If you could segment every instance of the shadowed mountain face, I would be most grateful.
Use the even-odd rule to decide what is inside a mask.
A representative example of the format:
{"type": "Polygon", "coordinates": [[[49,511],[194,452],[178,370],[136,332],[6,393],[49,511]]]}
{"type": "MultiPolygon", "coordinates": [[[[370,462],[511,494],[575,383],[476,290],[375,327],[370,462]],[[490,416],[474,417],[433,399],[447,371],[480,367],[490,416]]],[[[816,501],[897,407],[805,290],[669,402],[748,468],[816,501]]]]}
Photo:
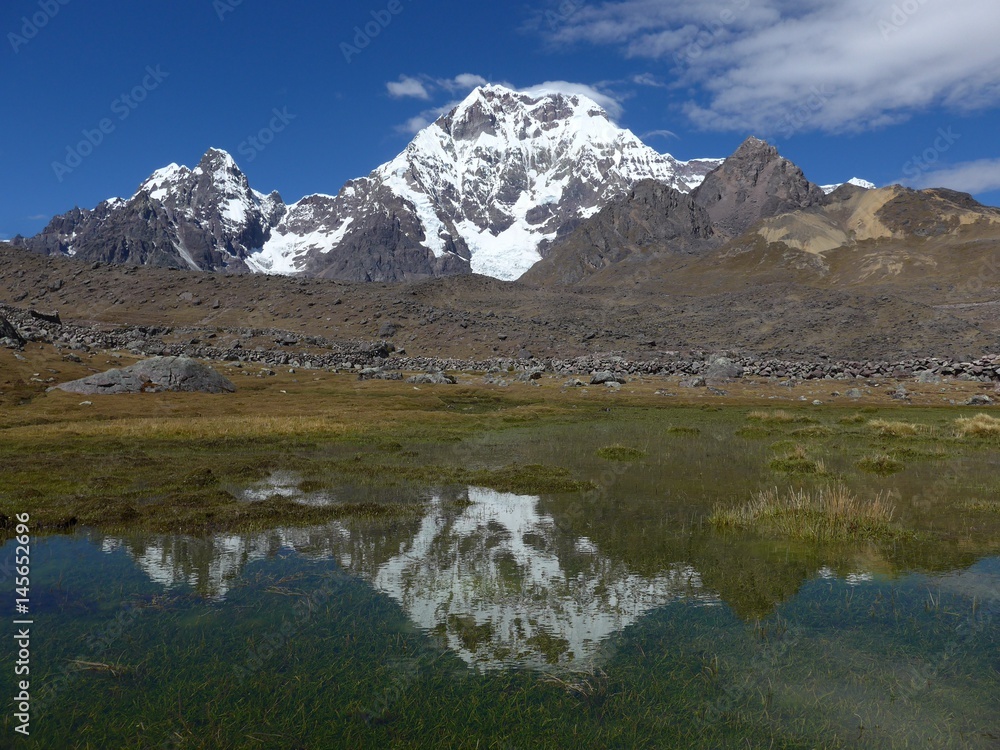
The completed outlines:
{"type": "Polygon", "coordinates": [[[695,202],[693,198],[661,183],[649,180],[639,184],[624,198],[613,203],[582,224],[554,248],[546,259],[535,266],[523,277],[523,281],[532,284],[575,284],[611,265],[626,264],[636,269],[645,262],[652,253],[684,254],[705,250],[720,244],[707,211],[695,202]]]}
{"type": "Polygon", "coordinates": [[[266,196],[251,189],[246,177],[227,152],[211,148],[193,170],[173,164],[152,174],[129,200],[115,198],[104,202],[91,211],[76,209],[52,220],[42,233],[32,238],[16,238],[11,244],[48,255],[67,255],[87,261],[205,270],[220,270],[238,273],[249,270],[246,261],[251,252],[263,244],[272,227],[284,215],[286,208],[277,192],[266,196]]]}
{"type": "Polygon", "coordinates": [[[774,147],[756,138],[749,138],[723,164],[708,175],[705,180],[692,194],[695,201],[706,209],[716,229],[732,237],[740,235],[760,219],[822,203],[825,197],[822,189],[807,180],[800,168],[778,154],[774,147]]]}

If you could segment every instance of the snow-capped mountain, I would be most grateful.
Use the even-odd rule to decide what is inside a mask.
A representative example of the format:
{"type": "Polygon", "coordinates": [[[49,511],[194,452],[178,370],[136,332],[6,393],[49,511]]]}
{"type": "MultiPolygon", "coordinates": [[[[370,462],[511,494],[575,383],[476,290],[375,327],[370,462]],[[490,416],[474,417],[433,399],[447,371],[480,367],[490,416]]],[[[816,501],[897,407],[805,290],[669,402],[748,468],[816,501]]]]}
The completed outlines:
{"type": "Polygon", "coordinates": [[[267,196],[252,189],[229,153],[211,148],[194,170],[174,164],[154,172],[131,198],[106,201],[92,211],[77,209],[55,219],[39,236],[14,243],[44,253],[76,255],[92,260],[174,266],[197,269],[310,275],[349,280],[391,281],[475,272],[505,279],[516,279],[544,255],[550,243],[645,179],[654,179],[689,193],[722,161],[710,159],[682,162],[647,147],[631,132],[617,127],[599,105],[584,96],[547,93],[524,94],[499,86],[487,86],[474,90],[460,105],[418,134],[401,154],[366,177],[350,181],[336,196],[312,195],[286,207],[277,192],[267,196]]]}
{"type": "Polygon", "coordinates": [[[829,195],[843,185],[848,184],[868,190],[872,190],[877,189],[877,186],[872,182],[856,177],[851,179],[846,183],[841,183],[821,186],[821,188],[825,194],[829,195]]]}
{"type": "Polygon", "coordinates": [[[14,242],[48,254],[64,254],[102,262],[171,266],[200,270],[246,271],[244,260],[251,251],[261,247],[286,210],[278,193],[266,196],[251,189],[245,176],[227,152],[210,148],[194,169],[173,164],[157,171],[147,179],[130,199],[112,198],[91,211],[76,209],[54,219],[39,236],[14,242]]]}
{"type": "Polygon", "coordinates": [[[258,271],[298,272],[362,279],[385,279],[384,253],[409,252],[411,264],[419,253],[413,242],[426,252],[426,270],[470,268],[474,273],[515,280],[541,258],[550,242],[644,179],[656,179],[688,193],[722,160],[679,161],[645,146],[635,135],[614,125],[601,107],[587,97],[554,93],[527,95],[499,86],[486,86],[473,91],[459,106],[419,133],[404,152],[363,179],[353,181],[336,197],[313,196],[290,208],[288,219],[249,261],[258,271]],[[373,233],[383,239],[375,253],[366,243],[373,233]],[[397,223],[406,230],[398,238],[394,230],[397,223]]]}

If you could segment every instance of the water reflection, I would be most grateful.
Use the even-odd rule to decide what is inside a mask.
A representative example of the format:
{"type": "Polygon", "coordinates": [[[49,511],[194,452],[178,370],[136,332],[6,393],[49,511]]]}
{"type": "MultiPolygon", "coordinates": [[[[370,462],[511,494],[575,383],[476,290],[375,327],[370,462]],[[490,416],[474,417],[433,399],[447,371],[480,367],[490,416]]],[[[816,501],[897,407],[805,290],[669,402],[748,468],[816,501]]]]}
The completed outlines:
{"type": "Polygon", "coordinates": [[[562,539],[553,518],[538,512],[539,499],[470,488],[467,507],[457,512],[436,497],[413,539],[376,570],[372,580],[376,587],[398,601],[417,625],[445,636],[449,646],[468,663],[487,669],[512,664],[540,667],[588,663],[604,639],[633,623],[653,609],[678,600],[715,604],[719,598],[703,589],[697,570],[679,563],[653,577],[642,577],[603,555],[589,539],[562,539]]]}
{"type": "Polygon", "coordinates": [[[249,563],[269,558],[284,549],[315,558],[330,558],[397,601],[416,625],[440,637],[469,664],[486,670],[511,665],[551,668],[561,666],[586,667],[594,658],[602,641],[629,626],[651,610],[679,600],[701,605],[718,604],[718,595],[705,590],[697,570],[680,562],[652,576],[635,574],[626,564],[603,555],[596,543],[585,537],[572,538],[560,530],[552,517],[538,511],[539,498],[472,488],[460,493],[433,497],[423,518],[380,525],[339,523],[312,529],[281,529],[250,536],[220,535],[201,539],[178,536],[103,538],[103,551],[125,550],[152,580],[168,588],[185,584],[212,599],[222,599],[249,563]]]}

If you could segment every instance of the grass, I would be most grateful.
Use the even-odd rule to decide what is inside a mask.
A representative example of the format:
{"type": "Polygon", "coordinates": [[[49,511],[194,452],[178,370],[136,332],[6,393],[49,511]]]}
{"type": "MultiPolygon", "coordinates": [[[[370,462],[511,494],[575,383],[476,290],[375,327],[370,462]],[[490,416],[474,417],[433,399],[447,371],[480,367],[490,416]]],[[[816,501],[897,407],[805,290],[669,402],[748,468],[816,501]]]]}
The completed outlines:
{"type": "Polygon", "coordinates": [[[979,512],[1000,514],[1000,500],[969,500],[961,503],[963,509],[979,512]]]}
{"type": "Polygon", "coordinates": [[[926,436],[930,435],[933,431],[932,426],[907,422],[879,419],[869,421],[868,426],[874,430],[879,436],[887,438],[902,438],[926,436]]]}
{"type": "Polygon", "coordinates": [[[771,411],[761,410],[756,410],[750,411],[747,415],[747,419],[753,421],[776,423],[810,423],[816,421],[805,414],[798,414],[785,410],[780,409],[771,411]]]}
{"type": "Polygon", "coordinates": [[[769,464],[770,468],[774,471],[790,474],[801,474],[828,475],[823,459],[814,460],[810,458],[805,448],[797,445],[792,451],[782,456],[772,459],[769,464]]]}
{"type": "Polygon", "coordinates": [[[597,455],[605,460],[621,462],[633,462],[639,460],[647,455],[643,450],[619,444],[604,446],[597,450],[597,455]]]}
{"type": "Polygon", "coordinates": [[[735,508],[717,507],[708,520],[717,530],[734,530],[751,532],[762,536],[823,542],[830,541],[879,541],[896,539],[904,533],[892,522],[894,508],[883,493],[869,500],[860,499],[841,485],[812,491],[803,489],[781,493],[776,489],[761,492],[750,502],[735,508]]]}
{"type": "Polygon", "coordinates": [[[841,417],[838,421],[839,423],[845,425],[852,425],[863,424],[868,421],[866,415],[859,413],[852,414],[841,417]]]}
{"type": "Polygon", "coordinates": [[[993,438],[1000,437],[1000,419],[984,414],[978,414],[974,417],[957,419],[955,423],[957,436],[961,438],[973,437],[982,438],[993,438]]]}
{"type": "Polygon", "coordinates": [[[906,468],[904,463],[886,454],[876,454],[863,457],[858,463],[858,467],[863,471],[882,476],[887,476],[901,472],[906,468]]]}

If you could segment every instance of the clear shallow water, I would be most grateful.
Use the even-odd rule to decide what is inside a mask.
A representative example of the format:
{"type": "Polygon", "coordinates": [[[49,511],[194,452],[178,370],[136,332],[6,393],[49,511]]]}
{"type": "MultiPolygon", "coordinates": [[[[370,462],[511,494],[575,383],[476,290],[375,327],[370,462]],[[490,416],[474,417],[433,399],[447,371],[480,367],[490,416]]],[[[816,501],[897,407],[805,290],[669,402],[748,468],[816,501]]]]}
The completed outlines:
{"type": "MultiPolygon", "coordinates": [[[[584,494],[519,495],[465,486],[442,489],[356,485],[304,492],[296,469],[246,488],[247,503],[275,493],[309,502],[377,500],[423,501],[424,512],[392,519],[340,521],[313,528],[207,536],[82,533],[36,540],[33,552],[33,737],[22,746],[49,748],[335,748],[339,747],[598,748],[997,748],[1000,744],[1000,578],[996,514],[960,510],[950,498],[995,498],[999,463],[993,452],[955,460],[913,461],[893,478],[862,477],[847,471],[855,457],[845,451],[829,462],[853,488],[890,493],[904,522],[939,532],[934,543],[815,545],[717,535],[702,522],[714,504],[769,486],[808,485],[813,479],[777,476],[766,467],[780,433],[763,440],[734,438],[732,422],[697,413],[700,433],[664,438],[663,424],[598,425],[584,433],[571,426],[506,431],[465,444],[422,446],[413,458],[473,466],[536,462],[565,466],[600,488],[584,494]],[[627,464],[595,459],[596,448],[619,440],[646,450],[642,460],[627,464]],[[106,664],[112,669],[83,669],[79,663],[106,664]]],[[[0,689],[12,690],[11,652],[4,651],[0,689]]],[[[2,737],[12,737],[7,715],[2,737]]]]}

